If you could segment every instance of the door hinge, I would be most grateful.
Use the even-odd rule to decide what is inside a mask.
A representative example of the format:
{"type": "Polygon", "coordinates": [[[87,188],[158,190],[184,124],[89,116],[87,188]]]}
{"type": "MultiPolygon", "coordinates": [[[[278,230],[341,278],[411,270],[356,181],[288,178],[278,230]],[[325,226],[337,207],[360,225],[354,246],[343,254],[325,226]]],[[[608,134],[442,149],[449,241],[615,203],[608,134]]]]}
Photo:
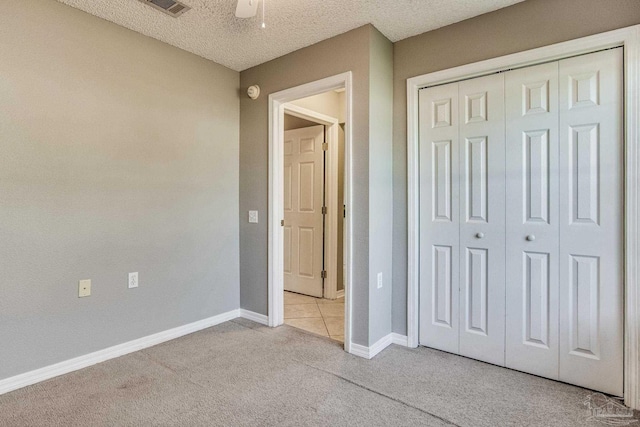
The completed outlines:
{"type": "Polygon", "coordinates": [[[285,225],[285,221],[283,220],[281,220],[281,226],[284,226],[285,225]]]}
{"type": "Polygon", "coordinates": [[[328,143],[323,143],[322,146],[323,151],[328,151],[328,143]]]}
{"type": "Polygon", "coordinates": [[[343,218],[346,218],[346,205],[343,205],[343,218]]]}
{"type": "Polygon", "coordinates": [[[324,269],[321,273],[321,278],[326,279],[327,277],[327,271],[325,270],[324,269]]]}
{"type": "Polygon", "coordinates": [[[324,206],[322,208],[322,214],[325,215],[327,214],[327,208],[328,207],[324,206]]]}

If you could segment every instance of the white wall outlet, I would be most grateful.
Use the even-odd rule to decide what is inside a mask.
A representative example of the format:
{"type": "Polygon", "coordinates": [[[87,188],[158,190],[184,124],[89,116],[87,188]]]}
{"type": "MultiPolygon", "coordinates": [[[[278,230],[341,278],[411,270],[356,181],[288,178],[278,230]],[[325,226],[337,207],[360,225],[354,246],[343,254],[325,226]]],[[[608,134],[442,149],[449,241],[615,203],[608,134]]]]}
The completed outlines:
{"type": "Polygon", "coordinates": [[[90,279],[86,279],[84,280],[80,280],[79,283],[78,292],[78,296],[79,298],[91,296],[91,281],[90,279]]]}
{"type": "Polygon", "coordinates": [[[138,272],[132,272],[128,274],[128,288],[137,288],[139,284],[138,279],[138,272]]]}
{"type": "Polygon", "coordinates": [[[249,211],[249,223],[258,223],[258,211],[252,210],[254,211],[249,211]]]}
{"type": "Polygon", "coordinates": [[[377,274],[377,288],[379,289],[383,287],[383,273],[381,272],[377,274]]]}

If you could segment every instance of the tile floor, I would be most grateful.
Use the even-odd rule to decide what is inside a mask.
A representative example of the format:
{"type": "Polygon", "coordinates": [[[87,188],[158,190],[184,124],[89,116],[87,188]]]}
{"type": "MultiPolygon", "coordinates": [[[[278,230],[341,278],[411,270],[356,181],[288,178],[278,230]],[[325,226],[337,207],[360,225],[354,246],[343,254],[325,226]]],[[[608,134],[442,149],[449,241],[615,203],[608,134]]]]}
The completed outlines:
{"type": "Polygon", "coordinates": [[[317,298],[285,291],[284,296],[284,323],[297,328],[341,342],[344,342],[344,298],[332,300],[317,298]]]}

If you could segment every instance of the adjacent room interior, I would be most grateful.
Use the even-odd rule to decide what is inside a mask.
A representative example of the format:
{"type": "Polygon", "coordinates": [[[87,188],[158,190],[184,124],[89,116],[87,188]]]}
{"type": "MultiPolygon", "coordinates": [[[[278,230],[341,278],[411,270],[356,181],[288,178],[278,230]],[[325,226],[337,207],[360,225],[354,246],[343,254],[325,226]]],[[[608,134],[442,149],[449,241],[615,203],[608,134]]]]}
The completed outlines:
{"type": "Polygon", "coordinates": [[[23,0],[5,3],[0,19],[0,358],[0,426],[173,425],[372,425],[541,426],[632,425],[640,420],[640,42],[639,0],[383,0],[366,2],[321,0],[23,0]]]}
{"type": "Polygon", "coordinates": [[[345,166],[344,157],[345,135],[345,87],[290,102],[285,107],[283,149],[283,175],[284,221],[283,225],[284,317],[285,324],[338,341],[343,344],[345,335],[344,280],[346,264],[344,260],[344,221],[345,215],[344,186],[345,166]]]}

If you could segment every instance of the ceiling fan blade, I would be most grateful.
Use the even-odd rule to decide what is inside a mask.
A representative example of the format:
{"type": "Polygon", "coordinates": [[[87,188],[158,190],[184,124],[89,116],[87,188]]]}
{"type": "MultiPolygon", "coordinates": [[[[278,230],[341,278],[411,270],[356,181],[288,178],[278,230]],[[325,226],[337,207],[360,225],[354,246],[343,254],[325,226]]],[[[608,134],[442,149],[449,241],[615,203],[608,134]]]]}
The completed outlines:
{"type": "Polygon", "coordinates": [[[241,18],[250,18],[255,16],[257,12],[258,4],[260,0],[238,0],[236,12],[236,17],[241,18]]]}

